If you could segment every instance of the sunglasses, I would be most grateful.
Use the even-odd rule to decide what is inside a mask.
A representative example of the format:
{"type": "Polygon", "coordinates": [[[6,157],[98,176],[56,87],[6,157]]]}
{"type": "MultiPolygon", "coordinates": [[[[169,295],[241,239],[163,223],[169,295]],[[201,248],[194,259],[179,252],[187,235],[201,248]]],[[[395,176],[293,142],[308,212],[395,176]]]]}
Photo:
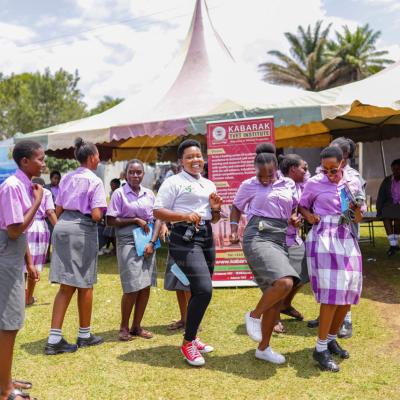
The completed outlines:
{"type": "Polygon", "coordinates": [[[331,169],[321,169],[320,171],[325,175],[335,175],[339,172],[339,168],[333,168],[331,169]]]}

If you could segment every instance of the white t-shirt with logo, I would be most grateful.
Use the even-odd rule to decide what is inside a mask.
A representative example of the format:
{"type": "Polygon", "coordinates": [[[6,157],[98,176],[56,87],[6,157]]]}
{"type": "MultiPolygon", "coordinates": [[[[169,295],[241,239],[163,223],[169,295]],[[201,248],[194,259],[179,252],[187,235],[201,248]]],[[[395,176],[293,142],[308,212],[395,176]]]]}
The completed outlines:
{"type": "Polygon", "coordinates": [[[174,212],[187,213],[195,212],[201,216],[202,220],[211,220],[212,217],[209,197],[211,193],[216,192],[216,187],[213,182],[201,176],[199,179],[194,178],[193,176],[184,171],[170,177],[163,182],[157,194],[154,209],[166,208],[167,209],[174,212]]]}

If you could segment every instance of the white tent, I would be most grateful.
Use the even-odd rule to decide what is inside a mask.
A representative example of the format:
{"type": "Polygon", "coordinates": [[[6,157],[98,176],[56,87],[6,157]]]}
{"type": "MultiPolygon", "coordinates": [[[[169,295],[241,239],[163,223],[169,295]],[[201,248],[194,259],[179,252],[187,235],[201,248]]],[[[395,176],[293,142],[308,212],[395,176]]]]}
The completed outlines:
{"type": "MultiPolygon", "coordinates": [[[[262,115],[276,103],[301,96],[305,92],[298,89],[272,85],[261,81],[256,75],[243,70],[235,61],[211,22],[205,0],[196,0],[195,10],[189,32],[180,52],[174,60],[150,86],[146,87],[144,91],[129,98],[113,108],[98,115],[48,128],[28,134],[30,138],[41,141],[47,150],[57,150],[71,147],[74,139],[79,136],[96,143],[111,143],[106,148],[113,149],[112,159],[121,159],[129,153],[128,149],[134,147],[144,148],[162,146],[182,135],[205,133],[205,121],[210,120],[262,115]],[[124,139],[131,139],[125,142],[114,143],[124,139]]],[[[293,115],[278,116],[277,124],[301,123],[316,119],[320,115],[302,115],[295,111],[293,115]]]]}

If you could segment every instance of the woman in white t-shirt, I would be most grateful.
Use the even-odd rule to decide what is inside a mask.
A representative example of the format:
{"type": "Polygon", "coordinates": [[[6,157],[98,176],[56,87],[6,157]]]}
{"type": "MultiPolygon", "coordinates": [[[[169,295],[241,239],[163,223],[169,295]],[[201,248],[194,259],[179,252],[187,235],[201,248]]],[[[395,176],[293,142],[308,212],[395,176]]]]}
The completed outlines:
{"type": "Polygon", "coordinates": [[[178,158],[183,168],[181,172],[165,180],[159,189],[154,208],[154,214],[155,218],[172,223],[169,250],[171,255],[190,282],[191,297],[188,305],[186,327],[184,338],[181,351],[188,363],[195,366],[204,365],[205,361],[201,354],[211,352],[214,348],[201,342],[197,336],[198,329],[212,296],[212,286],[211,277],[213,272],[215,260],[215,250],[211,224],[219,221],[221,212],[222,200],[216,193],[216,188],[213,182],[201,176],[204,166],[204,161],[199,143],[194,140],[184,140],[178,148],[178,158]]]}

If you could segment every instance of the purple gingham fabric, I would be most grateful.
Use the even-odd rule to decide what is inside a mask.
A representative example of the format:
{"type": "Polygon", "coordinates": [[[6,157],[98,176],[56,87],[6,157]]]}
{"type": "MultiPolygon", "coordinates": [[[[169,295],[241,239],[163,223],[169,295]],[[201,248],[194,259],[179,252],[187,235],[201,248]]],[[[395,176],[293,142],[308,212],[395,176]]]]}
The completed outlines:
{"type": "Polygon", "coordinates": [[[319,224],[313,226],[307,237],[306,246],[307,262],[311,285],[317,302],[324,304],[344,305],[357,304],[360,299],[362,287],[362,258],[359,246],[357,241],[348,225],[338,224],[340,216],[322,216],[319,224]]]}
{"type": "Polygon", "coordinates": [[[32,224],[29,228],[27,232],[27,240],[32,258],[33,263],[39,271],[42,271],[43,267],[46,262],[47,251],[49,246],[50,238],[50,234],[48,226],[45,219],[35,219],[32,224]]]}

